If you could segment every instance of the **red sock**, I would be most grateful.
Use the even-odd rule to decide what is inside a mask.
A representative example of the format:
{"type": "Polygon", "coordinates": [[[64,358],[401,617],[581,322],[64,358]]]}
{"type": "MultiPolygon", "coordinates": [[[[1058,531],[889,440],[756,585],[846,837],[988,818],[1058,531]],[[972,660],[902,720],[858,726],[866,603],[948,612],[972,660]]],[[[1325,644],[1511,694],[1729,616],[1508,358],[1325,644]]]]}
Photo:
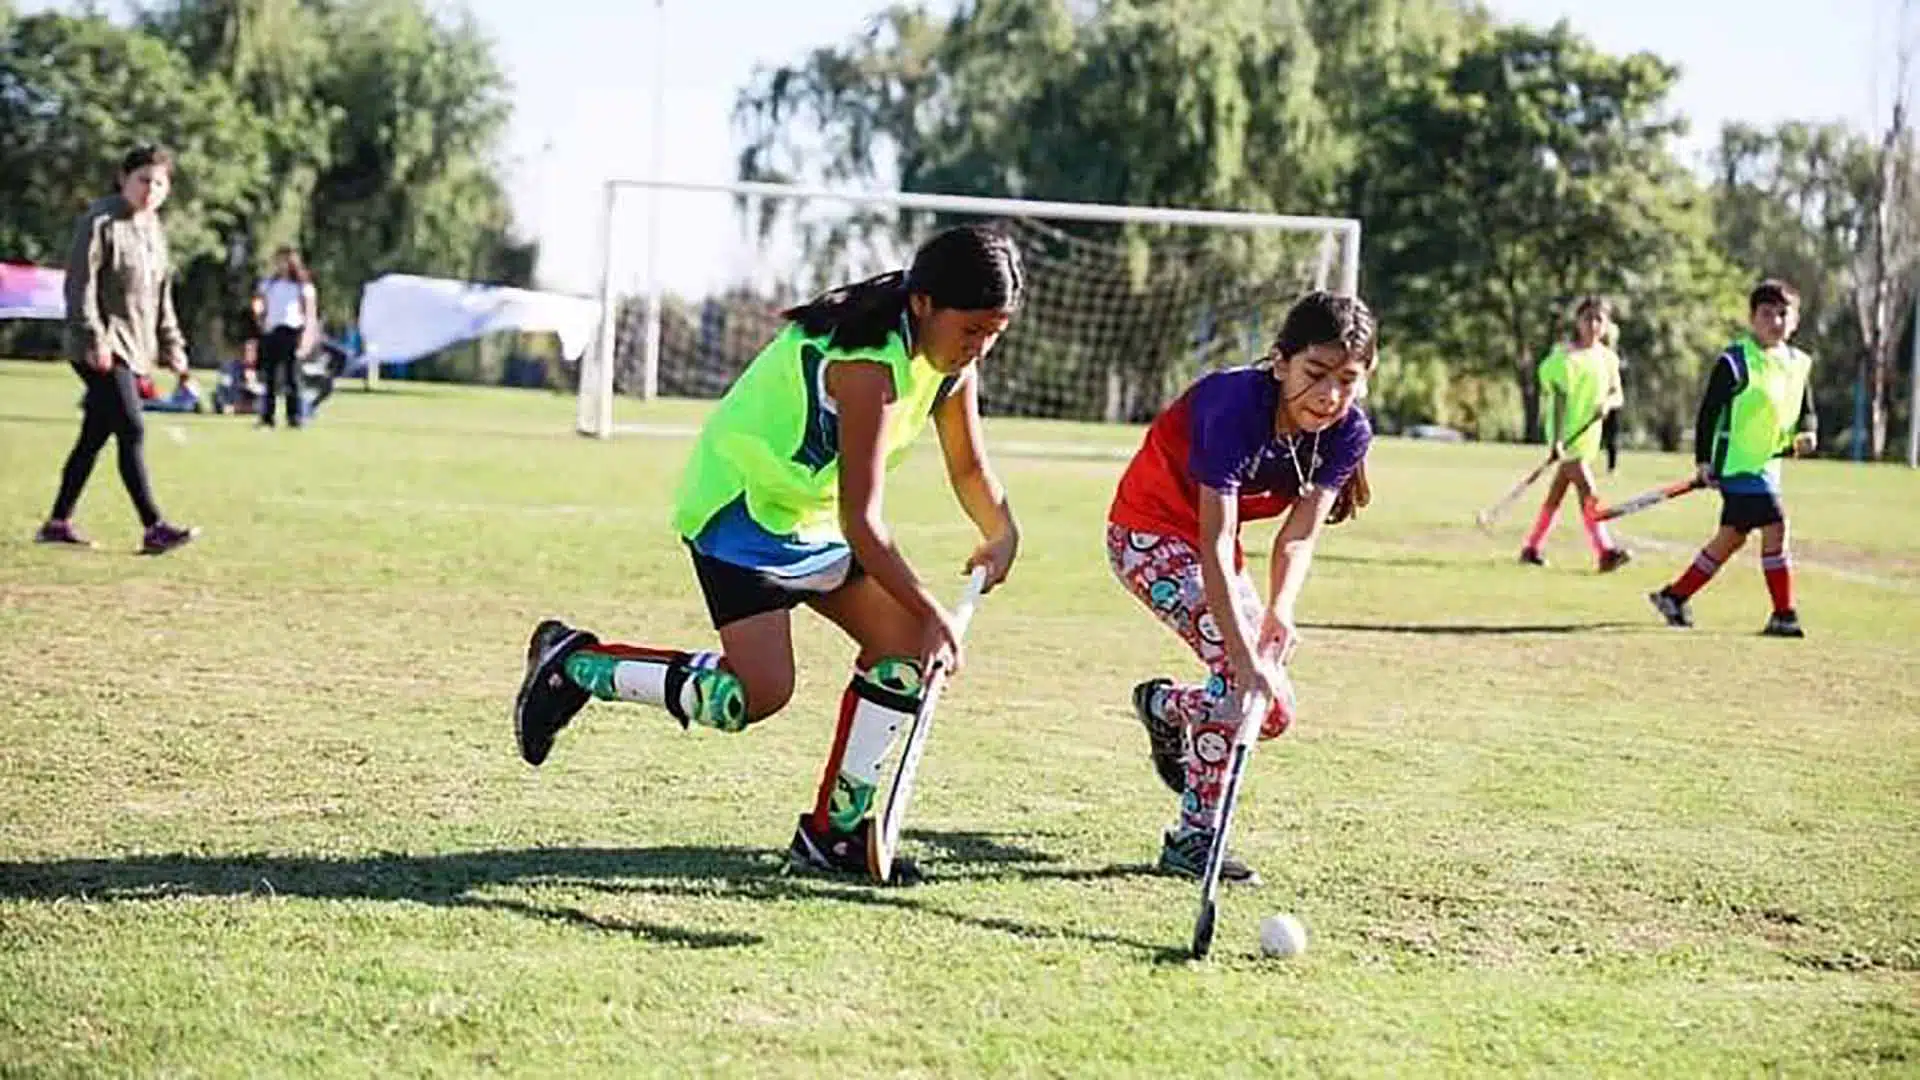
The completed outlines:
{"type": "Polygon", "coordinates": [[[1669,594],[1683,600],[1689,598],[1706,585],[1720,567],[1720,563],[1716,561],[1703,549],[1696,556],[1694,561],[1668,589],[1669,594]]]}
{"type": "Polygon", "coordinates": [[[1557,508],[1543,505],[1531,530],[1525,539],[1525,549],[1538,552],[1540,548],[1554,524],[1557,508]]]}
{"type": "Polygon", "coordinates": [[[1783,614],[1794,609],[1793,596],[1791,558],[1785,550],[1777,554],[1763,555],[1762,562],[1763,572],[1772,601],[1774,614],[1783,614]]]}

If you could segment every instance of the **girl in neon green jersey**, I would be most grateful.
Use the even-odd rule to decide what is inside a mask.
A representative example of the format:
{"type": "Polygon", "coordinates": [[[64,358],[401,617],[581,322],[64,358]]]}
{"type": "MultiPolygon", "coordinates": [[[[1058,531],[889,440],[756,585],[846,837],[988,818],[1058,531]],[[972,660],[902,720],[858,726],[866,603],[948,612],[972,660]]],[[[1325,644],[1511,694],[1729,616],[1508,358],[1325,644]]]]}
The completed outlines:
{"type": "MultiPolygon", "coordinates": [[[[519,750],[531,765],[546,759],[556,735],[591,697],[661,706],[679,721],[735,733],[783,708],[795,687],[790,609],[805,603],[844,630],[860,646],[814,806],[798,823],[788,856],[799,867],[859,875],[874,874],[871,810],[881,764],[896,732],[910,721],[922,696],[922,675],[936,659],[958,662],[960,646],[952,615],[938,602],[900,552],[881,514],[884,479],[930,419],[938,432],[952,489],[983,539],[965,565],[986,567],[989,589],[1004,579],[1018,552],[1019,530],[1003,488],[987,462],[980,423],[978,366],[1019,309],[1025,283],[1021,255],[1009,236],[991,227],[970,224],[938,233],[917,251],[910,268],[837,289],[783,313],[788,324],[757,356],[710,414],[685,469],[672,513],[720,639],[719,653],[612,644],[553,619],[538,624],[528,646],[526,674],[514,709],[519,750]]],[[[895,880],[917,879],[916,867],[896,859],[895,880]]]]}
{"type": "Polygon", "coordinates": [[[1584,527],[1601,572],[1613,571],[1629,561],[1628,551],[1615,545],[1594,512],[1596,503],[1592,464],[1600,456],[1603,419],[1623,403],[1619,358],[1605,342],[1612,323],[1612,304],[1600,296],[1587,296],[1576,307],[1573,341],[1557,344],[1538,367],[1538,383],[1542,399],[1542,417],[1553,457],[1560,462],[1520,553],[1519,562],[1529,565],[1546,566],[1542,548],[1570,488],[1577,495],[1584,527]]]}

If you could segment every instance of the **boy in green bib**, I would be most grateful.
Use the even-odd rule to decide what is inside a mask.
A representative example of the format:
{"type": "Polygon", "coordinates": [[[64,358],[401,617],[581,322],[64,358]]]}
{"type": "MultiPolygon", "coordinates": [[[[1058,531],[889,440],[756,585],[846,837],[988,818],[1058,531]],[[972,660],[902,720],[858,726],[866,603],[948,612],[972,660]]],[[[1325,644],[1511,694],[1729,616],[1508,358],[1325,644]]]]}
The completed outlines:
{"type": "Polygon", "coordinates": [[[1692,626],[1688,602],[1744,544],[1750,531],[1761,531],[1762,565],[1774,611],[1762,632],[1769,636],[1797,638],[1805,636],[1794,607],[1787,521],[1780,497],[1780,456],[1789,450],[1796,455],[1812,454],[1817,445],[1817,421],[1810,386],[1811,357],[1788,343],[1799,321],[1799,294],[1791,284],[1770,278],[1750,294],[1750,332],[1731,345],[1715,362],[1697,418],[1695,456],[1701,482],[1719,488],[1723,506],[1718,530],[1678,579],[1648,598],[1671,627],[1692,626]]]}
{"type": "Polygon", "coordinates": [[[1575,311],[1573,340],[1555,345],[1539,365],[1537,379],[1542,397],[1542,416],[1552,457],[1559,462],[1540,509],[1518,558],[1523,565],[1546,566],[1542,548],[1569,488],[1577,493],[1583,524],[1600,572],[1611,572],[1630,561],[1628,552],[1614,545],[1604,525],[1595,516],[1596,501],[1592,463],[1598,460],[1602,446],[1602,419],[1623,404],[1619,357],[1605,342],[1612,323],[1612,304],[1600,296],[1583,297],[1575,311]]]}
{"type": "MultiPolygon", "coordinates": [[[[870,877],[877,873],[872,807],[881,765],[897,731],[909,725],[922,699],[922,674],[937,660],[956,665],[961,653],[956,623],[904,558],[881,514],[885,478],[930,420],[938,431],[951,487],[984,539],[965,564],[986,568],[989,590],[1007,577],[1021,538],[1005,492],[986,460],[980,420],[978,367],[1019,309],[1024,289],[1024,264],[1010,236],[995,228],[970,224],[937,234],[916,252],[911,267],[837,289],[783,313],[788,324],[754,359],[707,418],[682,476],[671,519],[687,548],[722,648],[703,652],[612,644],[553,619],[534,629],[514,713],[519,751],[534,766],[545,760],[557,734],[591,697],[664,707],[679,723],[736,733],[782,709],[795,687],[790,610],[804,603],[840,627],[859,647],[815,804],[798,822],[788,854],[796,867],[870,877]]],[[[892,882],[917,880],[917,867],[896,859],[892,882]]]]}

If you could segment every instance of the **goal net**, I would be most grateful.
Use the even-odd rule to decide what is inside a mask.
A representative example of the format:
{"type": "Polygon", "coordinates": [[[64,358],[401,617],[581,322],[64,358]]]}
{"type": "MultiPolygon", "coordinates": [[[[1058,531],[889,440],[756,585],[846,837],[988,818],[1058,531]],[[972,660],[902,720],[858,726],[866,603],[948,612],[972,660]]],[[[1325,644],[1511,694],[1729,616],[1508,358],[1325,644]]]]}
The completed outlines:
{"type": "Polygon", "coordinates": [[[918,242],[941,228],[968,221],[994,221],[1013,234],[1025,258],[1028,280],[1024,307],[982,367],[982,409],[989,414],[1130,423],[1147,420],[1200,372],[1259,360],[1293,300],[1315,287],[1354,293],[1358,275],[1360,223],[1349,219],[921,195],[850,193],[760,183],[696,184],[614,181],[606,189],[601,331],[578,370],[579,431],[601,437],[617,433],[613,405],[616,395],[718,398],[776,331],[782,310],[828,288],[907,265],[918,242]]]}

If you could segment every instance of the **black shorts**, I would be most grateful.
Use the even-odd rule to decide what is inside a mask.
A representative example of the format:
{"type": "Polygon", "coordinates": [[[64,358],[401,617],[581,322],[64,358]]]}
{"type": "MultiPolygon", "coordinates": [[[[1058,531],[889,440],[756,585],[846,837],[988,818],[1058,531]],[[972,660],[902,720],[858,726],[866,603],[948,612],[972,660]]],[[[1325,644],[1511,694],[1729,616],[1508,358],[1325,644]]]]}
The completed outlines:
{"type": "Polygon", "coordinates": [[[724,561],[701,553],[689,543],[688,549],[715,630],[737,621],[770,611],[784,611],[834,591],[864,576],[863,568],[848,554],[846,576],[830,584],[814,579],[820,588],[796,587],[792,581],[766,572],[724,561]]]}
{"type": "Polygon", "coordinates": [[[1777,496],[1771,493],[1722,493],[1723,504],[1719,524],[1744,532],[1785,522],[1784,510],[1777,496]]]}

